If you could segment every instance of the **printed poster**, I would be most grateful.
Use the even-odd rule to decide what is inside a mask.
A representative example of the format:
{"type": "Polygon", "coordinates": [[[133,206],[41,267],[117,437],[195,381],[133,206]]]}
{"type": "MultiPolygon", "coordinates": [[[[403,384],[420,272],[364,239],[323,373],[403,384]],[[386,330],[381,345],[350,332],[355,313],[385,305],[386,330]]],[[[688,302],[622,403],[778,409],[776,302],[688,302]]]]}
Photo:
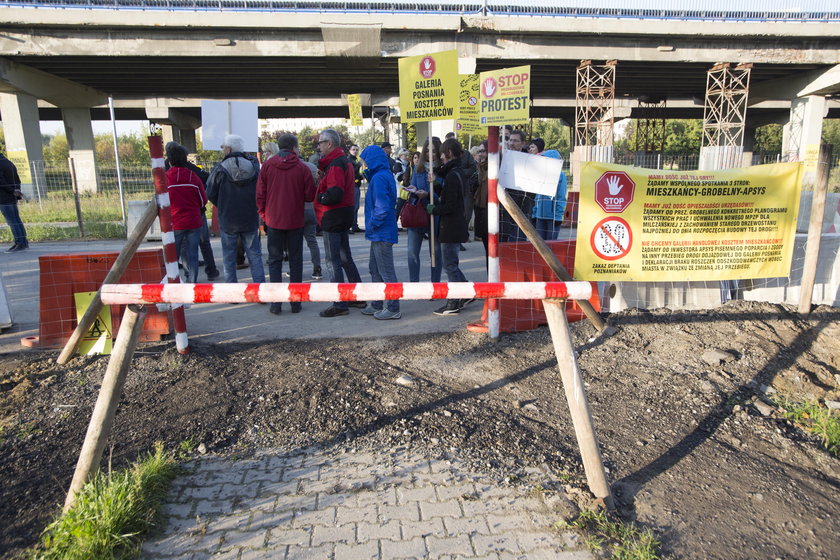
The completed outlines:
{"type": "MultiPolygon", "coordinates": [[[[105,354],[110,356],[112,349],[112,344],[113,340],[110,307],[105,304],[88,332],[83,335],[79,345],[78,351],[80,355],[105,354]]],[[[79,292],[74,294],[76,309],[77,321],[80,321],[85,312],[96,295],[96,292],[79,292]]]]}
{"type": "Polygon", "coordinates": [[[459,112],[458,121],[455,128],[459,132],[474,133],[486,130],[486,127],[481,127],[479,116],[479,74],[463,74],[459,76],[460,83],[459,112]]]}
{"type": "Polygon", "coordinates": [[[576,279],[592,281],[706,281],[789,276],[795,235],[801,183],[800,164],[794,162],[715,171],[665,171],[587,161],[582,168],[581,187],[574,274],[576,279]]]}
{"type": "Polygon", "coordinates": [[[349,118],[351,126],[362,126],[363,124],[362,108],[361,103],[361,94],[348,94],[347,98],[349,113],[349,118]]]}
{"type": "Polygon", "coordinates": [[[401,122],[423,122],[458,118],[460,86],[457,49],[430,54],[400,58],[398,62],[399,67],[400,113],[401,122]]]}
{"type": "Polygon", "coordinates": [[[527,124],[529,120],[530,80],[530,66],[521,66],[480,73],[480,124],[485,127],[509,124],[527,124]]]}

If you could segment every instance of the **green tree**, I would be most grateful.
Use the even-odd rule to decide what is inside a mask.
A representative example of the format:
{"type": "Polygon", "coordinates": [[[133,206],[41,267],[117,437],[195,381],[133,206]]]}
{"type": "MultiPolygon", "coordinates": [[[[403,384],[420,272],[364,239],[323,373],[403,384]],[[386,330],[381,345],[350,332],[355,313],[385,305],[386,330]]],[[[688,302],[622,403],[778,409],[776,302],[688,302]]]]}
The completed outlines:
{"type": "Polygon", "coordinates": [[[666,134],[664,150],[665,154],[671,156],[694,154],[699,154],[701,144],[702,130],[702,121],[698,119],[671,119],[666,121],[665,134],[666,134]]]}
{"type": "Polygon", "coordinates": [[[56,167],[67,167],[69,154],[69,145],[65,134],[56,134],[43,149],[43,155],[45,164],[56,167]]]}
{"type": "Polygon", "coordinates": [[[545,150],[552,149],[558,150],[562,154],[568,153],[570,149],[570,128],[563,123],[562,119],[552,118],[540,118],[532,120],[531,138],[542,138],[545,142],[545,150]]]}
{"type": "Polygon", "coordinates": [[[778,124],[768,124],[768,125],[757,127],[755,131],[755,138],[754,153],[780,153],[782,149],[782,126],[778,124]]]}

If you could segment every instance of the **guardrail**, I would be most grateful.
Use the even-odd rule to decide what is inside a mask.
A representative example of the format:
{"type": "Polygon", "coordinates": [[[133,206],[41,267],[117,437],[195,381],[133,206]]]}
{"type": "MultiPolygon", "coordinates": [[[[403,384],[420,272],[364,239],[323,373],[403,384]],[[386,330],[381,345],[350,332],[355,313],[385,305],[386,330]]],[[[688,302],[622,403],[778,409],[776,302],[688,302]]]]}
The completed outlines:
{"type": "Polygon", "coordinates": [[[768,0],[759,4],[752,0],[712,0],[699,4],[694,0],[640,0],[635,1],[599,0],[559,2],[509,2],[488,0],[469,2],[450,0],[435,0],[429,3],[410,0],[392,0],[387,2],[366,0],[318,1],[264,0],[0,0],[0,6],[94,9],[221,11],[257,11],[371,13],[407,13],[550,17],[623,18],[671,20],[785,22],[813,22],[840,21],[840,6],[834,0],[804,0],[798,3],[787,0],[768,0]]]}

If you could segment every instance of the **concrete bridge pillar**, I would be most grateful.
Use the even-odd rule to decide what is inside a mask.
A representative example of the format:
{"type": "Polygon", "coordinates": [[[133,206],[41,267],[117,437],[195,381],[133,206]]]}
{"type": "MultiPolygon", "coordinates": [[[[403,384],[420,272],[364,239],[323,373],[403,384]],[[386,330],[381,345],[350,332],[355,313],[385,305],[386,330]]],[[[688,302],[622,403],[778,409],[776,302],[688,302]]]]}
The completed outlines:
{"type": "Polygon", "coordinates": [[[35,197],[39,192],[43,197],[46,193],[43,172],[43,156],[42,141],[39,123],[39,115],[36,97],[24,94],[14,94],[0,93],[0,109],[5,137],[7,158],[16,165],[21,180],[22,192],[28,197],[35,197]]]}
{"type": "MultiPolygon", "coordinates": [[[[783,155],[789,161],[804,161],[806,153],[809,147],[820,146],[822,130],[822,122],[827,113],[828,108],[824,96],[815,95],[793,99],[791,103],[790,116],[788,123],[783,126],[783,145],[782,149],[783,155]]],[[[813,184],[816,179],[814,171],[803,175],[803,184],[813,184]]]]}
{"type": "Polygon", "coordinates": [[[756,139],[756,127],[745,127],[744,131],[742,161],[742,166],[747,167],[753,165],[753,158],[756,139]]]}
{"type": "MultiPolygon", "coordinates": [[[[180,128],[174,125],[166,124],[160,124],[162,131],[162,136],[164,144],[173,141],[182,145],[186,148],[188,153],[195,153],[197,150],[196,133],[196,129],[188,129],[180,128]]],[[[211,147],[208,149],[217,149],[217,147],[211,147]]]]}
{"type": "Polygon", "coordinates": [[[69,158],[73,160],[73,169],[75,173],[77,186],[80,193],[94,193],[98,191],[98,172],[95,153],[95,144],[89,108],[62,108],[61,111],[69,148],[69,158]]]}

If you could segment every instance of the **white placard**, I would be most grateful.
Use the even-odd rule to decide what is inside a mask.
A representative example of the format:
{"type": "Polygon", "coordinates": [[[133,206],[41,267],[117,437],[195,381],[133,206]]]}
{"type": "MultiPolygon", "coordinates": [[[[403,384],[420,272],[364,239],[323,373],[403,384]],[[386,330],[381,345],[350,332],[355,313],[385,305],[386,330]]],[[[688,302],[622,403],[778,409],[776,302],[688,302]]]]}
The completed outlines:
{"type": "Polygon", "coordinates": [[[202,131],[202,145],[205,150],[219,150],[226,134],[236,134],[243,138],[246,152],[258,152],[258,105],[254,102],[242,102],[207,100],[202,100],[201,105],[202,131]]]}
{"type": "Polygon", "coordinates": [[[506,150],[503,153],[501,168],[499,174],[499,184],[508,189],[518,190],[554,197],[557,191],[557,187],[563,167],[563,160],[521,152],[506,150]]]}

